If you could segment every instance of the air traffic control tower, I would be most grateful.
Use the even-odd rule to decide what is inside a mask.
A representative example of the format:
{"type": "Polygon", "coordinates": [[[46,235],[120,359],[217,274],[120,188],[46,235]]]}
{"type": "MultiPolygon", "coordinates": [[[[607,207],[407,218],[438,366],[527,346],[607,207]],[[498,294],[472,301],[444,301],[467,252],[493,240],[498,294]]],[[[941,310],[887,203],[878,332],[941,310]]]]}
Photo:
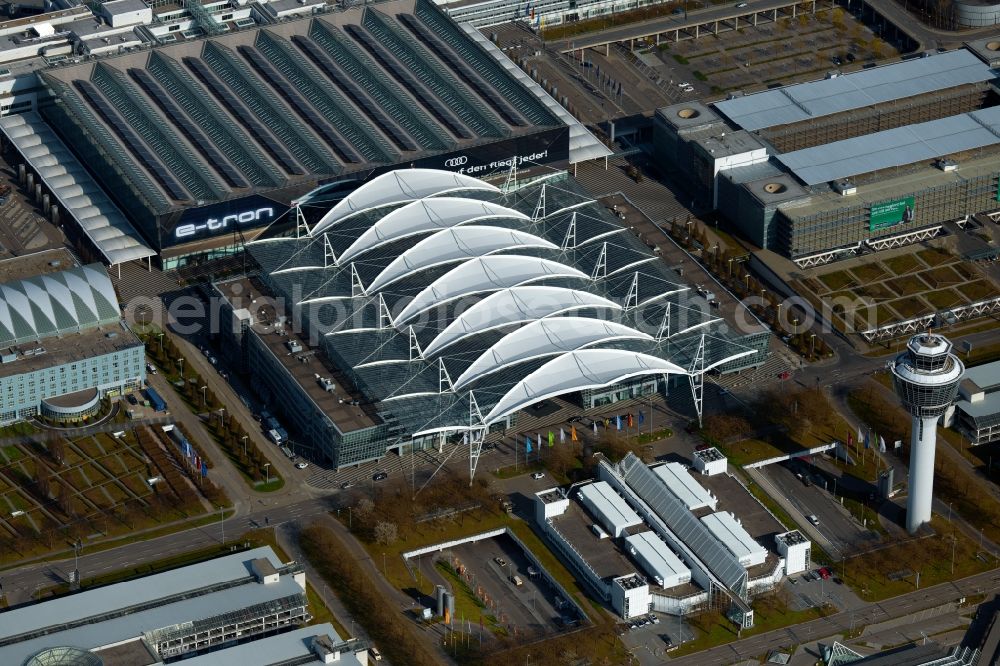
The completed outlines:
{"type": "Polygon", "coordinates": [[[952,344],[943,336],[927,332],[912,337],[907,344],[907,350],[888,364],[893,375],[895,391],[912,417],[909,480],[906,521],[908,533],[913,534],[931,518],[936,437],[936,423],[955,398],[964,367],[958,357],[951,353],[952,344]]]}

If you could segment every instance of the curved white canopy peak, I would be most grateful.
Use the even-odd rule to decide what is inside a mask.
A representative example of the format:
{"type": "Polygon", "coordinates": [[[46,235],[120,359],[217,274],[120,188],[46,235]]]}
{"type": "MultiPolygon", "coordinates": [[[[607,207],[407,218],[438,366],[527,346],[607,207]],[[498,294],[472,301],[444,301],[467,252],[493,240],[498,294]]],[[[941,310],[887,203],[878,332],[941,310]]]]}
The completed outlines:
{"type": "Polygon", "coordinates": [[[309,234],[315,236],[346,217],[358,212],[384,206],[412,201],[456,190],[469,189],[500,193],[499,189],[478,179],[453,172],[430,169],[400,169],[383,174],[363,184],[339,202],[320,219],[309,234]]]}
{"type": "Polygon", "coordinates": [[[585,273],[562,263],[537,257],[518,255],[490,255],[467,260],[437,279],[417,295],[396,317],[397,324],[404,323],[431,308],[466,295],[496,291],[551,277],[589,278],[585,273]]]}
{"type": "Polygon", "coordinates": [[[485,352],[460,375],[453,386],[458,390],[490,374],[519,363],[546,356],[555,355],[602,343],[625,339],[653,340],[652,336],[618,323],[591,318],[566,316],[541,319],[528,324],[507,335],[485,352]]]}
{"type": "Polygon", "coordinates": [[[496,251],[524,248],[538,248],[557,249],[556,245],[536,235],[520,231],[488,226],[468,225],[440,231],[420,241],[406,250],[384,268],[366,289],[367,293],[372,294],[378,292],[390,283],[431,267],[470,258],[488,255],[496,251]]]}
{"type": "Polygon", "coordinates": [[[586,349],[566,353],[546,363],[519,382],[505,394],[484,419],[486,423],[492,423],[538,401],[575,391],[605,387],[635,377],[646,375],[677,374],[688,374],[686,370],[669,361],[650,355],[623,350],[603,349],[586,349]]]}
{"type": "Polygon", "coordinates": [[[456,197],[435,197],[415,201],[392,211],[380,219],[348,247],[337,260],[342,264],[352,260],[359,255],[385,244],[411,236],[479,221],[490,218],[511,218],[527,221],[531,220],[528,216],[516,210],[486,202],[456,197]]]}
{"type": "Polygon", "coordinates": [[[585,308],[599,308],[622,309],[619,305],[607,299],[588,292],[559,287],[545,286],[520,286],[507,289],[493,294],[475,304],[455,319],[424,348],[424,357],[431,357],[444,348],[466,337],[514,323],[530,321],[585,308]]]}

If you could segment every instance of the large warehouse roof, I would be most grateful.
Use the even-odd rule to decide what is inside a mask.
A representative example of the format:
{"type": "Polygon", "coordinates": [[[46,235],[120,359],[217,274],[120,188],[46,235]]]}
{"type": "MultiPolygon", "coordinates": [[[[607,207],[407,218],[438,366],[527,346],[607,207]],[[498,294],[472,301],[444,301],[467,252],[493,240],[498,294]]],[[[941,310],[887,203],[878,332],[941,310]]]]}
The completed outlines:
{"type": "Polygon", "coordinates": [[[635,551],[635,555],[648,574],[659,578],[663,586],[668,588],[690,580],[691,574],[690,570],[670,548],[667,544],[652,531],[647,531],[625,537],[626,545],[635,551]]]}
{"type": "Polygon", "coordinates": [[[995,77],[990,67],[968,50],[959,49],[811,82],[793,85],[739,97],[716,103],[715,107],[741,128],[751,131],[788,124],[904,98],[911,97],[964,84],[988,81],[995,77]]]}
{"type": "Polygon", "coordinates": [[[84,232],[111,265],[153,256],[155,252],[145,245],[133,227],[117,207],[101,189],[82,165],[36,112],[0,117],[0,129],[24,157],[30,167],[35,170],[51,192],[58,205],[78,222],[84,232]]]}
{"type": "Polygon", "coordinates": [[[713,507],[718,503],[708,490],[698,483],[687,467],[679,463],[672,462],[652,468],[658,477],[664,482],[669,490],[690,510],[695,510],[706,507],[713,507]]]}
{"type": "Polygon", "coordinates": [[[320,12],[311,17],[108,57],[43,72],[41,77],[54,93],[58,104],[41,111],[50,124],[73,123],[76,130],[65,132],[78,152],[99,148],[129,179],[129,186],[140,192],[144,206],[158,214],[261,192],[282,189],[393,164],[403,164],[567,126],[546,104],[545,96],[522,85],[488,52],[428,0],[393,0],[375,5],[320,12]]]}
{"type": "Polygon", "coordinates": [[[99,263],[58,272],[40,275],[0,285],[0,348],[90,328],[117,321],[121,316],[115,291],[104,267],[99,263]]]}
{"type": "Polygon", "coordinates": [[[922,123],[910,125],[776,155],[779,160],[807,185],[829,182],[857,175],[915,163],[1000,143],[1000,106],[996,106],[922,123]]]}
{"type": "Polygon", "coordinates": [[[721,321],[707,308],[696,308],[680,278],[601,205],[586,196],[564,172],[503,189],[447,173],[406,170],[365,183],[337,205],[310,203],[328,222],[314,225],[309,235],[264,237],[247,245],[259,266],[261,286],[295,307],[321,332],[317,347],[387,422],[397,425],[400,438],[435,432],[453,432],[497,421],[543,397],[602,387],[643,375],[686,374],[691,371],[704,333],[704,368],[756,353],[767,333],[739,339],[721,331],[721,321]]]}
{"type": "Polygon", "coordinates": [[[627,528],[642,524],[642,520],[617,492],[606,481],[597,481],[580,487],[579,492],[588,509],[596,513],[596,517],[606,525],[612,528],[614,532],[613,536],[617,536],[627,528]]]}
{"type": "Polygon", "coordinates": [[[743,563],[758,561],[762,562],[766,556],[766,549],[754,540],[730,512],[724,511],[711,514],[701,519],[710,532],[735,556],[743,563]]]}

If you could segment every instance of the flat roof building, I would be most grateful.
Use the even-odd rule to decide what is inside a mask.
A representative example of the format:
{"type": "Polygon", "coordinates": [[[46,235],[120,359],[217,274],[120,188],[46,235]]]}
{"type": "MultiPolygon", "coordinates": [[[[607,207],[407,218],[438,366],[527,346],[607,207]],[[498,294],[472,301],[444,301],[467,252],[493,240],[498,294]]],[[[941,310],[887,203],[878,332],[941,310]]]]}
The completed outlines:
{"type": "Polygon", "coordinates": [[[675,462],[671,462],[651,468],[669,489],[684,505],[688,510],[693,511],[704,508],[716,509],[718,501],[712,494],[697,481],[686,466],[675,462]]]}
{"type": "Polygon", "coordinates": [[[704,517],[701,520],[714,537],[720,541],[728,551],[738,558],[742,566],[749,568],[764,563],[767,556],[767,550],[752,538],[731,512],[717,512],[704,517]]]}
{"type": "Polygon", "coordinates": [[[0,285],[0,425],[40,415],[56,423],[73,423],[85,421],[99,412],[103,397],[125,393],[139,387],[145,379],[144,346],[122,319],[115,290],[103,265],[74,266],[54,258],[39,274],[32,255],[0,261],[0,273],[11,279],[0,285]]]}
{"type": "MultiPolygon", "coordinates": [[[[305,593],[305,576],[298,564],[283,564],[268,546],[217,558],[209,561],[0,613],[0,662],[12,666],[27,665],[32,658],[42,659],[39,663],[50,663],[39,657],[69,650],[114,659],[115,663],[143,666],[178,657],[204,653],[235,641],[280,632],[310,620],[305,593]],[[254,573],[254,561],[265,560],[278,576],[262,578],[254,573]]],[[[204,663],[230,663],[213,659],[204,663]]]]}
{"type": "Polygon", "coordinates": [[[663,540],[651,531],[647,531],[625,537],[626,548],[643,570],[660,586],[664,588],[671,588],[691,581],[691,571],[663,540]]]}
{"type": "Polygon", "coordinates": [[[578,491],[581,501],[594,516],[608,531],[611,536],[617,538],[623,535],[628,528],[643,524],[642,520],[617,492],[607,483],[603,481],[597,481],[580,487],[578,491]]]}
{"type": "Polygon", "coordinates": [[[955,403],[954,414],[950,417],[946,415],[946,422],[953,419],[955,427],[967,437],[974,446],[1000,440],[1000,360],[966,369],[959,386],[958,399],[955,403]]]}

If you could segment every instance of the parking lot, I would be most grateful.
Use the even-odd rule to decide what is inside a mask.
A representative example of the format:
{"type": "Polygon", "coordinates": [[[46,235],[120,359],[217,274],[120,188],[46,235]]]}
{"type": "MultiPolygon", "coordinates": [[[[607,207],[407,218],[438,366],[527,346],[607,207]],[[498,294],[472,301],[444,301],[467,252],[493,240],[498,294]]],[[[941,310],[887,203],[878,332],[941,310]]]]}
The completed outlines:
{"type": "MultiPolygon", "coordinates": [[[[579,620],[572,606],[566,605],[558,599],[558,595],[511,538],[504,536],[456,546],[443,553],[455,569],[457,564],[463,568],[463,576],[472,592],[487,605],[483,612],[496,618],[496,626],[510,634],[534,638],[575,625],[579,620]]],[[[428,562],[421,562],[422,570],[427,571],[428,562]]],[[[479,618],[471,618],[473,622],[478,622],[479,618]]]]}
{"type": "Polygon", "coordinates": [[[655,613],[650,613],[649,617],[631,621],[619,625],[619,632],[622,641],[628,649],[639,657],[641,663],[648,660],[643,659],[641,653],[645,653],[656,659],[663,659],[673,650],[696,637],[682,617],[655,613]]]}

